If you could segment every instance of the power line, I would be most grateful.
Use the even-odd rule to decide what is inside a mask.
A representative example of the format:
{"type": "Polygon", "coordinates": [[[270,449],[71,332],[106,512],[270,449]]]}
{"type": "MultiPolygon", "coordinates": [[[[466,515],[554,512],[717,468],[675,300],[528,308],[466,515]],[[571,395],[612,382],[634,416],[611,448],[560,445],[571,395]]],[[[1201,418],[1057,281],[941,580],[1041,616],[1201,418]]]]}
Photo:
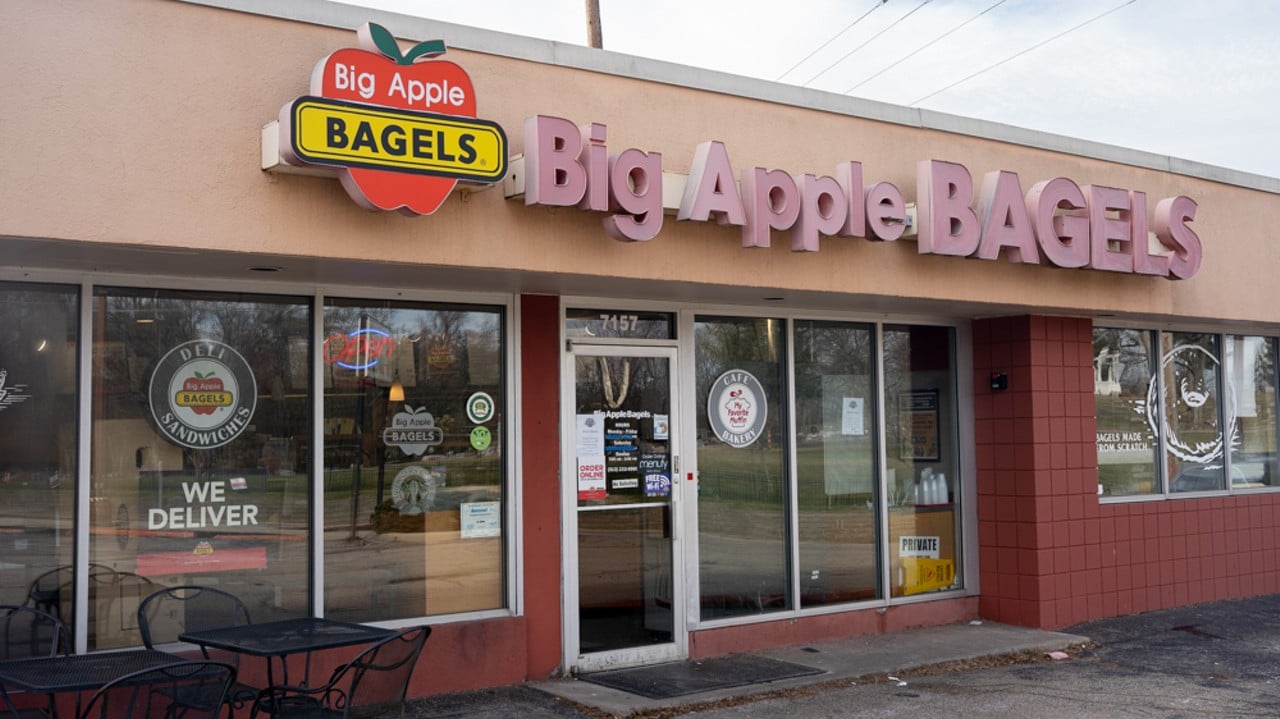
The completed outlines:
{"type": "Polygon", "coordinates": [[[806,87],[815,80],[882,35],[900,23],[930,2],[932,0],[924,0],[920,4],[870,38],[854,48],[847,53],[802,84],[802,87],[806,87]]]}
{"type": "Polygon", "coordinates": [[[1047,39],[1011,56],[931,93],[909,104],[908,107],[915,107],[920,103],[938,94],[942,93],[995,68],[1041,47],[1046,44],[1064,36],[1136,2],[1136,0],[1126,0],[1128,1],[1047,39]]]}
{"type": "Polygon", "coordinates": [[[999,0],[997,2],[957,26],[928,42],[846,90],[841,94],[847,94],[876,78],[885,72],[900,64],[966,26],[1000,5],[1004,4],[1008,0],[999,0]]]}
{"type": "Polygon", "coordinates": [[[839,37],[859,23],[863,19],[880,7],[889,1],[887,0],[877,0],[876,4],[864,13],[817,48],[811,52],[790,68],[779,75],[774,81],[779,81],[833,42],[839,37]]]}

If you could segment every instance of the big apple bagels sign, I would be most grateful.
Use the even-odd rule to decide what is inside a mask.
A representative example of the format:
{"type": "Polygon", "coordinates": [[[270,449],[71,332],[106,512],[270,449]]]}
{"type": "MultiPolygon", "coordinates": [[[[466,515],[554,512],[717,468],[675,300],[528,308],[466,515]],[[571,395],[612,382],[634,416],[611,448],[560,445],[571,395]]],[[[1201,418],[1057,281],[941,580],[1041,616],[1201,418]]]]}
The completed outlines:
{"type": "Polygon", "coordinates": [[[361,206],[371,210],[397,210],[413,216],[435,213],[460,181],[491,184],[500,181],[506,173],[507,154],[506,137],[499,124],[476,118],[476,97],[469,75],[455,63],[433,59],[447,51],[440,39],[419,43],[402,53],[395,38],[383,27],[369,22],[357,30],[359,48],[340,49],[321,60],[314,68],[309,94],[283,106],[279,114],[281,154],[288,163],[334,167],[346,191],[361,206]]]}
{"type": "MultiPolygon", "coordinates": [[[[904,194],[893,182],[865,182],[860,161],[841,161],[831,174],[792,174],[784,170],[750,167],[735,175],[725,143],[712,140],[698,145],[678,202],[664,202],[662,154],[633,148],[609,154],[606,126],[537,114],[524,122],[525,155],[513,160],[523,167],[506,193],[531,205],[564,206],[602,213],[605,233],[619,241],[640,242],[656,238],[669,210],[681,221],[712,221],[741,228],[743,247],[770,247],[772,231],[789,231],[792,252],[818,252],[821,235],[894,242],[914,219],[919,253],[1040,264],[1183,279],[1196,275],[1202,261],[1202,242],[1190,225],[1197,215],[1197,202],[1183,195],[1161,198],[1152,205],[1143,191],[1080,183],[1062,176],[1038,181],[1025,191],[1017,173],[1004,170],[985,173],[979,185],[963,164],[928,159],[917,163],[916,212],[912,219],[904,194]]],[[[360,48],[341,49],[316,64],[309,95],[287,104],[280,112],[280,149],[285,162],[335,167],[347,192],[364,208],[430,215],[442,204],[458,182],[495,183],[507,172],[506,136],[496,123],[476,119],[475,96],[469,76],[454,63],[433,59],[446,51],[442,40],[422,42],[402,53],[392,34],[376,24],[366,24],[357,31],[360,48]]]]}
{"type": "MultiPolygon", "coordinates": [[[[890,241],[903,237],[910,211],[901,189],[889,182],[864,182],[861,162],[838,163],[832,175],[804,174],[798,177],[783,170],[752,167],[735,176],[725,144],[710,140],[698,146],[680,198],[671,208],[664,202],[662,154],[631,148],[610,155],[606,148],[607,127],[599,122],[581,126],[562,118],[535,115],[524,122],[523,197],[527,205],[571,206],[608,213],[603,222],[606,233],[620,241],[647,241],[658,235],[667,209],[674,209],[677,220],[709,221],[741,227],[742,247],[770,247],[772,231],[790,231],[792,252],[818,252],[820,235],[890,241]]],[[[1018,174],[1003,170],[985,174],[975,196],[974,178],[962,164],[927,159],[917,164],[917,245],[920,253],[995,260],[1003,253],[1009,261],[1187,279],[1198,271],[1203,253],[1200,239],[1188,225],[1196,217],[1197,203],[1184,195],[1156,201],[1152,220],[1148,217],[1148,197],[1141,191],[1077,183],[1063,176],[1037,182],[1024,194],[1018,174]]]]}

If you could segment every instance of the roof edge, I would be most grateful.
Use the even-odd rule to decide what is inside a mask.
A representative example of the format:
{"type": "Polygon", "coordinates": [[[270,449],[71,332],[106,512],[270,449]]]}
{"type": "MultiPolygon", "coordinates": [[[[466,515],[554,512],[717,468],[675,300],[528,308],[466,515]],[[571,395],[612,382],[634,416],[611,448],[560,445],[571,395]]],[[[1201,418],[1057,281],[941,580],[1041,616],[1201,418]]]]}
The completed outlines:
{"type": "Polygon", "coordinates": [[[579,45],[512,34],[326,0],[176,0],[185,3],[329,27],[353,29],[370,20],[394,29],[398,38],[418,40],[447,36],[451,48],[690,88],[908,126],[997,141],[1191,177],[1280,195],[1280,179],[1185,159],[974,118],[902,106],[609,51],[579,45]]]}

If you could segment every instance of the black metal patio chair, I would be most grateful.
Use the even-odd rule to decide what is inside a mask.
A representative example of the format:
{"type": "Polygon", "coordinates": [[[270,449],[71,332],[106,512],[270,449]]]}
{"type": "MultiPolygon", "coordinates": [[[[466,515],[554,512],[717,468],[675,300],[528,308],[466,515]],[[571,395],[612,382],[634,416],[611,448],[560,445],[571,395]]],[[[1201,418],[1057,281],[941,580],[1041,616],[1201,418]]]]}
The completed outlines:
{"type": "MultiPolygon", "coordinates": [[[[196,631],[251,624],[248,608],[243,601],[231,593],[211,587],[192,585],[183,585],[157,590],[142,600],[137,611],[138,628],[144,645],[151,650],[161,645],[179,642],[178,635],[186,631],[196,631]]],[[[227,701],[234,708],[239,708],[256,697],[261,688],[236,681],[227,691],[227,701]]],[[[202,647],[205,660],[216,660],[232,665],[239,672],[239,654],[215,651],[202,647]]]]}
{"type": "Polygon", "coordinates": [[[172,664],[131,673],[114,680],[95,691],[80,713],[78,719],[135,719],[161,717],[165,719],[219,719],[228,690],[236,677],[236,668],[228,663],[208,661],[179,661],[172,664]],[[174,697],[184,697],[178,702],[174,697]]]}
{"type": "Polygon", "coordinates": [[[266,715],[278,719],[363,719],[397,715],[403,718],[407,687],[426,640],[431,632],[431,627],[421,626],[405,629],[368,647],[353,659],[335,670],[327,683],[318,687],[286,686],[269,687],[262,691],[254,705],[252,716],[266,715]]]}
{"type": "Polygon", "coordinates": [[[67,653],[71,648],[64,625],[56,616],[32,607],[12,605],[0,605],[0,661],[40,657],[50,657],[67,653]]]}
{"type": "MultiPolygon", "coordinates": [[[[52,657],[68,653],[71,649],[69,639],[62,623],[52,614],[28,606],[0,605],[0,661],[31,658],[52,657]]],[[[48,715],[45,710],[38,708],[16,708],[7,689],[0,685],[0,700],[4,719],[42,719],[48,715]]]]}
{"type": "Polygon", "coordinates": [[[54,568],[46,571],[33,579],[28,588],[27,602],[30,606],[53,616],[61,620],[62,593],[64,588],[69,589],[72,575],[73,568],[69,565],[54,568]]]}

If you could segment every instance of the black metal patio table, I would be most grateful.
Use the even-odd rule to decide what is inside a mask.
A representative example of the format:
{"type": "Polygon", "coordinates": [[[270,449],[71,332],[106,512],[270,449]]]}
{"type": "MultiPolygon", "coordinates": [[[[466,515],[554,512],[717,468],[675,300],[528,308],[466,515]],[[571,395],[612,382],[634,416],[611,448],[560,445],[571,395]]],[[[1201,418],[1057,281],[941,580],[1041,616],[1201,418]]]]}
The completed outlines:
{"type": "Polygon", "coordinates": [[[266,658],[268,687],[276,686],[273,669],[274,660],[279,658],[281,666],[281,684],[289,684],[287,659],[289,655],[302,654],[306,656],[302,685],[306,685],[309,680],[312,653],[319,650],[371,643],[395,635],[394,630],[335,620],[314,617],[283,620],[181,633],[178,639],[195,645],[266,658]]]}
{"type": "Polygon", "coordinates": [[[95,690],[113,680],[131,673],[187,661],[182,657],[155,650],[139,649],[116,652],[102,652],[90,654],[20,659],[0,662],[0,685],[7,694],[8,689],[20,689],[31,693],[48,695],[51,712],[57,718],[57,703],[54,698],[56,694],[76,692],[76,715],[80,712],[80,692],[95,690]]]}

